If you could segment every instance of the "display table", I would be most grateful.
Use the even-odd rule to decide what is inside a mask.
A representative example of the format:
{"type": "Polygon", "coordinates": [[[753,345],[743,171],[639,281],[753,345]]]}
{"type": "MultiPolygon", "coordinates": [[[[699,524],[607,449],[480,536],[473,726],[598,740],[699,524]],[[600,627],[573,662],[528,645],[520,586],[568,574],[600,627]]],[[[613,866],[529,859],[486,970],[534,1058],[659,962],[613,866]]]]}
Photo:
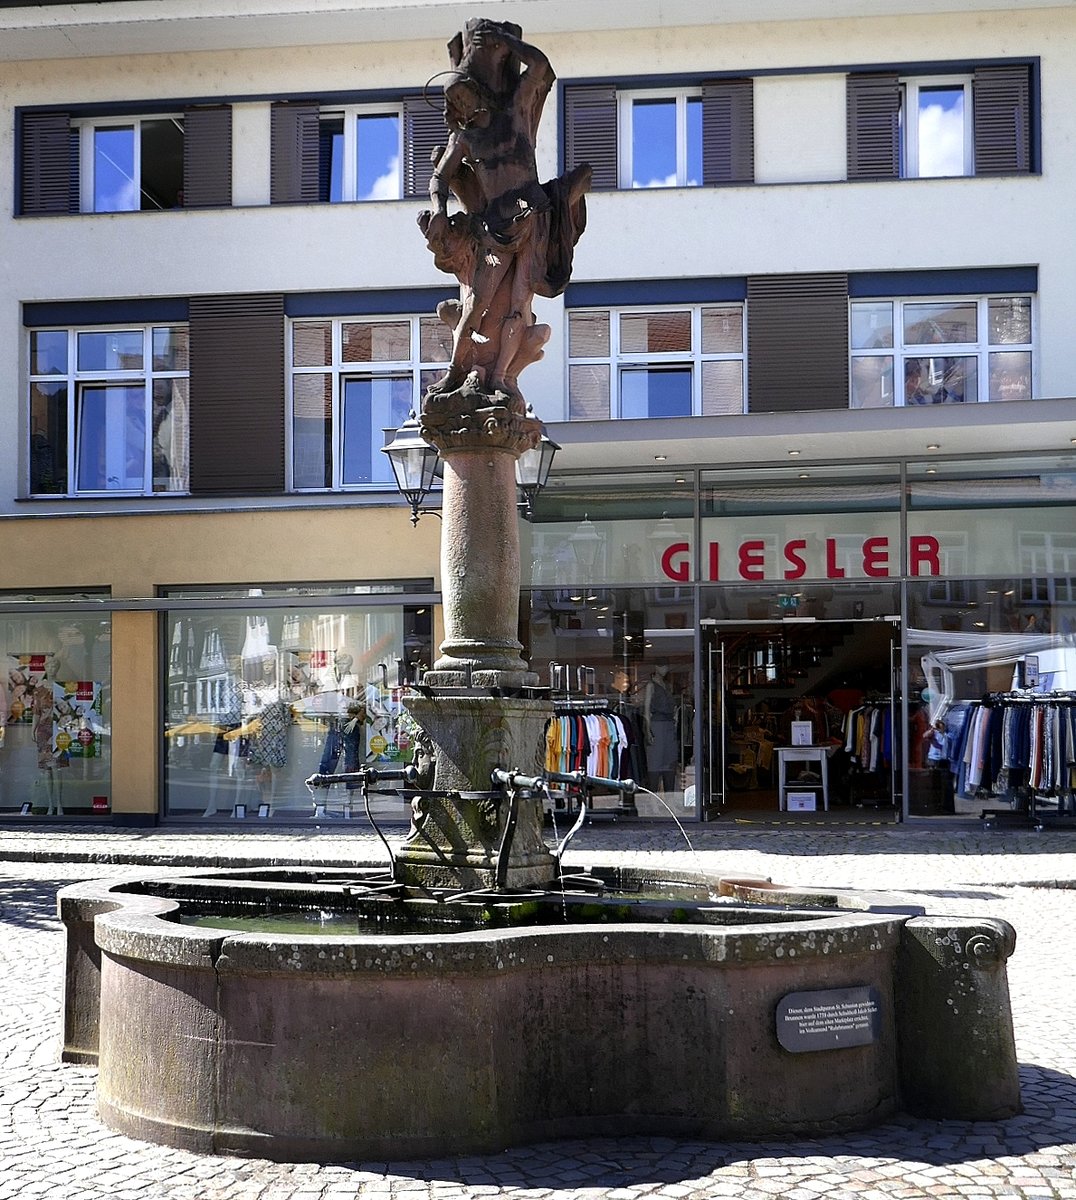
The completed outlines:
{"type": "Polygon", "coordinates": [[[834,747],[823,745],[807,746],[777,747],[776,751],[778,763],[778,788],[779,810],[786,810],[786,793],[789,788],[787,777],[787,767],[789,763],[817,763],[820,778],[816,780],[794,780],[791,790],[817,790],[821,797],[824,810],[828,811],[828,757],[834,747]]]}

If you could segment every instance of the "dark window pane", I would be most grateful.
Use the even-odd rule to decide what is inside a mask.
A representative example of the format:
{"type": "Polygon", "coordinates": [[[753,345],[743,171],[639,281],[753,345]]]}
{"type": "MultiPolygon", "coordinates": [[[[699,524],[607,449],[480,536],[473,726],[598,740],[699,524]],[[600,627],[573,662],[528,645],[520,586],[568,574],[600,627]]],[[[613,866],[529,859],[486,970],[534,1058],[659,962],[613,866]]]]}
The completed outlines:
{"type": "Polygon", "coordinates": [[[67,373],[67,354],[68,336],[65,330],[33,331],[30,335],[30,374],[35,375],[55,374],[60,375],[67,373]]]}
{"type": "Polygon", "coordinates": [[[326,488],[332,486],[332,407],[331,374],[297,374],[293,378],[293,485],[297,488],[326,488]]]}
{"type": "Polygon", "coordinates": [[[743,363],[739,360],[708,361],[702,364],[702,415],[739,415],[743,413],[743,363]]]}
{"type": "Polygon", "coordinates": [[[94,129],[94,189],[93,212],[136,211],[140,206],[139,186],[134,173],[134,126],[94,129]]]}
{"type": "Polygon", "coordinates": [[[34,494],[61,494],[67,491],[67,389],[65,383],[33,383],[30,390],[30,491],[34,494]]]}
{"type": "Polygon", "coordinates": [[[893,378],[893,357],[888,355],[878,356],[857,356],[852,359],[850,387],[850,407],[854,409],[882,407],[888,407],[894,405],[893,378]]]}
{"type": "Polygon", "coordinates": [[[620,319],[620,348],[622,353],[670,353],[691,351],[691,313],[687,311],[625,314],[620,319]]]}
{"type": "Polygon", "coordinates": [[[991,345],[1004,345],[1025,344],[1031,342],[1031,297],[1017,297],[992,299],[988,301],[989,340],[991,345]]]}
{"type": "Polygon", "coordinates": [[[401,170],[399,147],[399,116],[394,114],[360,115],[356,123],[356,200],[398,199],[401,194],[401,170]]]}
{"type": "Polygon", "coordinates": [[[141,210],[164,210],[182,207],[184,138],[182,121],[176,117],[141,121],[141,210]]]}
{"type": "Polygon", "coordinates": [[[952,86],[920,87],[918,93],[918,176],[923,177],[961,176],[965,174],[965,110],[963,85],[952,86]]]}
{"type": "Polygon", "coordinates": [[[853,350],[884,348],[893,347],[893,305],[891,301],[854,302],[851,306],[851,346],[853,350]]]}
{"type": "Polygon", "coordinates": [[[189,331],[185,328],[171,328],[164,327],[152,329],[152,363],[154,371],[187,371],[189,367],[189,331]]]}
{"type": "Polygon", "coordinates": [[[569,420],[607,420],[610,416],[610,367],[606,364],[574,365],[569,368],[569,420]]]}
{"type": "Polygon", "coordinates": [[[608,356],[610,352],[610,315],[608,311],[569,313],[569,353],[572,358],[603,357],[608,356]]]}
{"type": "Polygon", "coordinates": [[[1026,351],[1010,351],[991,353],[989,357],[989,401],[1023,400],[1032,398],[1031,373],[1031,353],[1026,351]]]}
{"type": "Polygon", "coordinates": [[[742,326],[743,322],[743,311],[741,305],[730,305],[719,307],[702,309],[702,353],[740,353],[743,349],[742,326]]]}
{"type": "Polygon", "coordinates": [[[143,366],[143,334],[141,330],[123,330],[79,333],[77,339],[77,369],[82,372],[129,370],[141,370],[143,366]]]}
{"type": "Polygon", "coordinates": [[[186,492],[189,488],[189,381],[184,378],[154,380],[153,388],[153,437],[152,448],[153,492],[186,492]]]}
{"type": "Polygon", "coordinates": [[[692,372],[690,367],[666,369],[626,369],[621,372],[621,417],[630,418],[690,416],[692,411],[692,372]]]}
{"type": "Polygon", "coordinates": [[[702,115],[703,109],[701,97],[692,97],[687,100],[686,120],[687,124],[687,145],[686,182],[688,186],[701,186],[703,179],[702,146],[702,115]]]}
{"type": "Polygon", "coordinates": [[[909,356],[904,360],[905,396],[904,403],[908,405],[931,404],[973,403],[978,400],[977,387],[977,359],[973,357],[909,356]]]}
{"type": "Polygon", "coordinates": [[[393,477],[390,462],[380,451],[384,444],[384,428],[398,428],[406,419],[415,402],[412,378],[409,374],[345,380],[343,394],[343,453],[342,484],[347,485],[391,482],[393,477]]]}
{"type": "Polygon", "coordinates": [[[674,99],[634,100],[632,107],[632,188],[674,187],[677,182],[676,107],[674,99]]]}
{"type": "Polygon", "coordinates": [[[973,343],[977,341],[977,305],[974,300],[966,301],[911,303],[904,304],[904,333],[906,345],[927,345],[949,343],[973,343]]]}
{"type": "Polygon", "coordinates": [[[340,202],[343,194],[343,150],[344,130],[342,117],[334,117],[321,120],[319,126],[319,199],[323,202],[340,202]]]}
{"type": "Polygon", "coordinates": [[[77,420],[77,486],[79,491],[141,491],[144,485],[145,463],[145,389],[139,385],[86,385],[80,390],[77,420]]]}
{"type": "Polygon", "coordinates": [[[293,342],[292,349],[293,367],[313,367],[330,365],[332,360],[332,321],[297,322],[293,327],[293,342]]]}

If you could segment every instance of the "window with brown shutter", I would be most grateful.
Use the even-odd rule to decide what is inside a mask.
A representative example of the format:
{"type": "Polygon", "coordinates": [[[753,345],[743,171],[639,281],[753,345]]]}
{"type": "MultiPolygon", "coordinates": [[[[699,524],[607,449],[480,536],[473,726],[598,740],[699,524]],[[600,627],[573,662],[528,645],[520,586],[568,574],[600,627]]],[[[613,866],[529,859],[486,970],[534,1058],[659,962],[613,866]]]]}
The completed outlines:
{"type": "Polygon", "coordinates": [[[847,76],[846,91],[847,123],[847,176],[849,180],[868,179],[896,179],[900,173],[900,121],[901,92],[897,74],[852,75],[847,76]]]}
{"type": "Polygon", "coordinates": [[[271,105],[270,122],[270,202],[274,204],[295,203],[315,203],[319,198],[319,110],[317,104],[305,102],[287,103],[281,102],[271,105]]]}
{"type": "Polygon", "coordinates": [[[568,171],[587,161],[593,169],[592,189],[676,187],[752,182],[754,177],[754,137],[753,82],[750,78],[729,78],[690,86],[618,88],[613,84],[567,85],[563,91],[565,167],[568,171]]]}
{"type": "Polygon", "coordinates": [[[20,171],[19,210],[22,215],[41,215],[77,212],[79,204],[78,140],[77,132],[72,130],[69,114],[65,112],[21,113],[20,144],[20,171]]]}
{"type": "Polygon", "coordinates": [[[433,157],[435,150],[447,143],[449,132],[443,116],[440,93],[432,93],[428,96],[420,94],[404,96],[402,100],[404,153],[403,195],[407,198],[427,198],[429,191],[429,185],[433,170],[433,157]]]}
{"type": "Polygon", "coordinates": [[[702,136],[703,182],[708,185],[728,183],[748,183],[754,181],[754,135],[753,80],[746,78],[704,83],[702,89],[702,136]]]}
{"type": "Polygon", "coordinates": [[[839,409],[848,407],[849,340],[848,335],[848,276],[842,273],[808,273],[749,277],[747,282],[749,413],[839,409]]]}
{"type": "Polygon", "coordinates": [[[618,183],[617,171],[618,153],[616,88],[612,85],[574,85],[565,87],[563,92],[564,122],[565,169],[570,172],[583,163],[590,163],[592,170],[591,190],[615,190],[618,183]]]}
{"type": "Polygon", "coordinates": [[[975,70],[972,83],[974,134],[974,168],[977,175],[1029,173],[1031,169],[1030,67],[1018,64],[1011,66],[980,67],[975,70]]]}
{"type": "Polygon", "coordinates": [[[283,492],[285,484],[284,415],[284,301],[281,295],[196,296],[189,301],[190,359],[190,489],[192,494],[247,495],[283,492]]]}
{"type": "Polygon", "coordinates": [[[232,202],[232,110],[230,105],[190,108],[184,111],[183,195],[182,207],[191,208],[214,207],[230,207],[232,202]]]}

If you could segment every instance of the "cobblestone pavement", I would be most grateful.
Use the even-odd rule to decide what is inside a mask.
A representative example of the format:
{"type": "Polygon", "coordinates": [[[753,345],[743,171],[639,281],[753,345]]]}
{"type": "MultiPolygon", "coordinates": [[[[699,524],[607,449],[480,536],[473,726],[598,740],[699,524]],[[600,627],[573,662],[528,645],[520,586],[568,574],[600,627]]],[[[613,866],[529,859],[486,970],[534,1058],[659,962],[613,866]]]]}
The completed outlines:
{"type": "Polygon", "coordinates": [[[487,1196],[539,1200],[742,1197],[746,1200],[910,1200],[917,1197],[967,1197],[976,1200],[1076,1200],[1076,840],[1071,834],[943,829],[733,829],[716,824],[689,831],[698,851],[689,853],[677,832],[665,826],[586,827],[573,844],[575,861],[628,862],[659,853],[668,864],[739,875],[764,874],[781,882],[893,888],[919,893],[931,911],[1004,917],[1018,929],[1017,952],[1008,964],[1026,1111],[1007,1123],[932,1122],[903,1117],[866,1132],[791,1142],[711,1143],[654,1138],[592,1139],[540,1144],[493,1155],[413,1163],[296,1164],[207,1157],[139,1142],[105,1130],[94,1113],[95,1071],[58,1061],[58,1019],[64,938],[54,913],[54,891],[67,882],[118,873],[116,863],[136,861],[181,865],[239,855],[257,860],[377,861],[378,842],[370,836],[275,833],[223,836],[213,831],[0,831],[0,1200],[343,1200],[347,1198],[430,1200],[487,1196]]]}

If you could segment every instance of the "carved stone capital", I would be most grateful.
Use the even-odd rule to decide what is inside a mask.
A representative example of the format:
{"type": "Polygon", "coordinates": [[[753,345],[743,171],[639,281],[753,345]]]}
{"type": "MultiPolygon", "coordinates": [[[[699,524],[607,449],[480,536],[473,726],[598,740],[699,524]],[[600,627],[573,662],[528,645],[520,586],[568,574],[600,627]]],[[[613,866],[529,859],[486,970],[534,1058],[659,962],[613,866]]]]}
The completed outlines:
{"type": "Polygon", "coordinates": [[[421,436],[444,455],[455,450],[503,450],[516,457],[537,445],[541,436],[542,424],[537,418],[527,416],[522,400],[500,392],[489,393],[476,386],[472,378],[459,388],[445,393],[431,392],[427,394],[419,420],[421,436]]]}

